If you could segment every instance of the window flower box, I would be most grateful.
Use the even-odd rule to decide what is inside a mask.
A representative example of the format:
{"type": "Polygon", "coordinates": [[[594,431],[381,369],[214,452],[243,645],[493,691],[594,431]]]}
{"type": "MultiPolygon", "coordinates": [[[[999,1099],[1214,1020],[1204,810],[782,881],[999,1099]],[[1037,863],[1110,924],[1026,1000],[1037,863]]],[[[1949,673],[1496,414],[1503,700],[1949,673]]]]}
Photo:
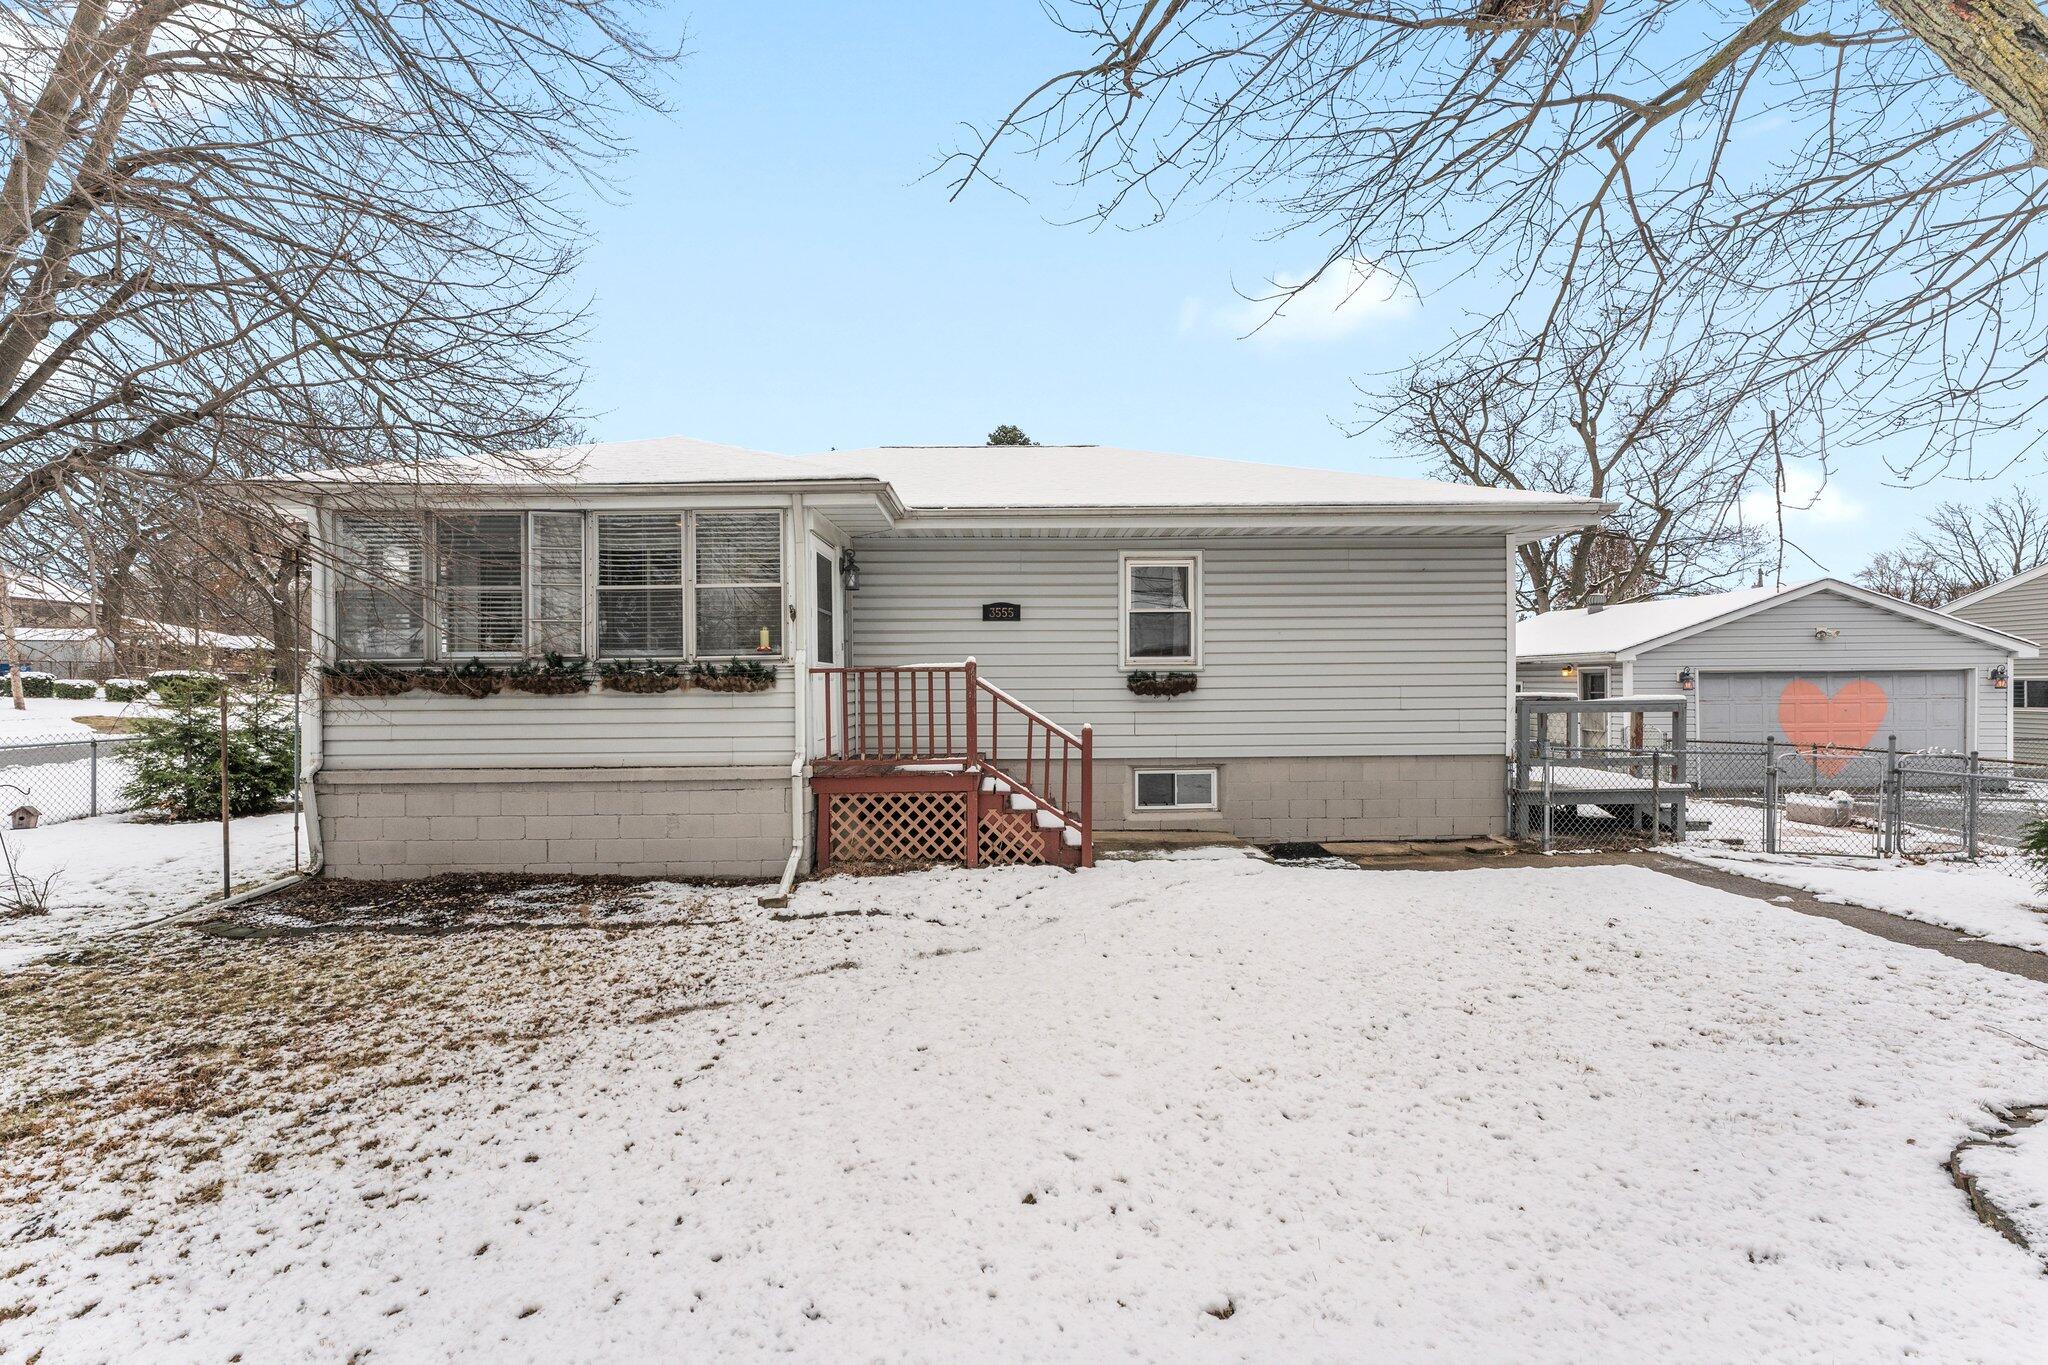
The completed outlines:
{"type": "Polygon", "coordinates": [[[558,653],[550,652],[540,661],[527,661],[508,670],[504,676],[505,686],[511,690],[532,695],[552,696],[569,695],[588,692],[589,680],[582,659],[566,660],[558,653]]]}
{"type": "MultiPolygon", "coordinates": [[[[327,667],[323,671],[324,691],[330,697],[375,698],[398,696],[412,689],[415,681],[410,673],[372,663],[357,663],[327,667]]],[[[110,698],[114,687],[109,683],[110,698]]]]}
{"type": "Polygon", "coordinates": [[[692,686],[703,690],[720,693],[755,693],[769,691],[775,686],[776,674],[773,668],[751,660],[736,660],[722,669],[716,665],[700,664],[693,666],[691,673],[692,686]]]}
{"type": "Polygon", "coordinates": [[[420,669],[413,676],[413,682],[418,688],[443,695],[481,699],[498,692],[504,685],[505,675],[474,658],[455,668],[437,667],[420,669]]]}
{"type": "Polygon", "coordinates": [[[1198,675],[1191,672],[1158,672],[1150,670],[1138,670],[1127,674],[1126,681],[1129,691],[1138,696],[1167,698],[1180,696],[1196,690],[1199,680],[1198,675]]]}
{"type": "Polygon", "coordinates": [[[600,687],[607,691],[634,694],[656,694],[682,690],[690,685],[690,677],[675,665],[651,661],[635,663],[609,660],[600,665],[599,674],[600,687]]]}

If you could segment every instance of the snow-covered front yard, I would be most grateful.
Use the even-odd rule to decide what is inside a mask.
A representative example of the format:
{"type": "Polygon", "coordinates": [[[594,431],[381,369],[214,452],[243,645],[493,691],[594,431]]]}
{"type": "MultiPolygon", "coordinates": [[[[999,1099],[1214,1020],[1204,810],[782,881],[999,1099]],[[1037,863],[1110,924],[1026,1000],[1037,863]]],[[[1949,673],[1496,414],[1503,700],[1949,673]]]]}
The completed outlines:
{"type": "MultiPolygon", "coordinates": [[[[52,877],[49,914],[0,918],[0,972],[218,896],[221,888],[221,836],[217,822],[153,823],[122,814],[67,821],[4,834],[20,874],[39,883],[52,877]]],[[[287,812],[233,820],[231,830],[233,883],[238,887],[257,886],[291,871],[293,815],[287,812]]],[[[0,879],[0,893],[10,890],[0,879]]]]}
{"type": "MultiPolygon", "coordinates": [[[[1510,1360],[2033,1359],[2048,1336],[2048,1280],[2039,1261],[1978,1222],[1943,1166],[1958,1141],[1995,1125],[1991,1108],[2048,1100],[2047,988],[1632,866],[1415,872],[1293,868],[1225,854],[1111,864],[1082,875],[1016,869],[822,881],[773,914],[741,892],[651,886],[547,929],[472,927],[435,936],[335,930],[236,942],[180,930],[110,940],[81,961],[30,966],[0,979],[0,1315],[0,1359],[438,1359],[1026,1358],[1510,1360]]],[[[551,903],[539,892],[479,909],[497,924],[551,903]]],[[[284,906],[246,916],[259,929],[329,917],[284,906]]]]}

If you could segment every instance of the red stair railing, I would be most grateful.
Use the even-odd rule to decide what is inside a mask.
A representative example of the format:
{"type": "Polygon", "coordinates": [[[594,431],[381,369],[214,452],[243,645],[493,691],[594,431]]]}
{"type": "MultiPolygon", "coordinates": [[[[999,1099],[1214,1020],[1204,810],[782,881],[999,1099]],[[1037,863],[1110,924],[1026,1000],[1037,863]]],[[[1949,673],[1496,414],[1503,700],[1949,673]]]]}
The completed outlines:
{"type": "Polygon", "coordinates": [[[823,687],[819,762],[841,770],[858,765],[954,764],[996,779],[1078,832],[1081,866],[1093,866],[1093,727],[1073,732],[980,677],[975,660],[955,664],[813,668],[823,687]]]}

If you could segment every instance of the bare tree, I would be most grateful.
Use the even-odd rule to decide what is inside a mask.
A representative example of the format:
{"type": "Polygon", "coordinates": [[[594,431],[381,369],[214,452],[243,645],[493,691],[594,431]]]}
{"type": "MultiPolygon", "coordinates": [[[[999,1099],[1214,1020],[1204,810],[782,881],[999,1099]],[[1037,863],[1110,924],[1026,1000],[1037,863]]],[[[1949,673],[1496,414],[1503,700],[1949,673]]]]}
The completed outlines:
{"type": "Polygon", "coordinates": [[[1768,440],[1758,432],[1763,418],[1742,393],[1699,378],[1692,356],[1656,351],[1649,355],[1624,330],[1594,329],[1539,347],[1497,348],[1445,363],[1421,365],[1378,397],[1374,406],[1400,446],[1428,461],[1435,474],[1475,485],[1599,497],[1617,502],[1619,511],[1601,526],[1520,547],[1521,607],[1533,613],[1581,606],[1596,592],[1615,602],[1716,589],[1761,562],[1764,538],[1741,522],[1742,497],[1767,480],[1774,467],[1768,440]]]}
{"type": "Polygon", "coordinates": [[[1975,508],[1951,501],[1937,506],[1923,529],[1913,534],[1898,550],[1878,554],[1856,576],[1864,585],[1926,606],[1941,606],[1956,598],[2048,563],[2048,508],[2024,486],[1975,508]]]}
{"type": "Polygon", "coordinates": [[[235,478],[375,460],[413,465],[453,453],[506,450],[558,440],[570,417],[579,315],[563,292],[583,231],[556,194],[563,176],[597,177],[623,149],[614,130],[620,106],[657,103],[651,76],[664,59],[628,23],[637,0],[488,0],[427,6],[403,0],[80,0],[16,4],[0,15],[0,88],[9,132],[0,184],[0,538],[53,498],[84,504],[236,501],[235,478]]]}
{"type": "MultiPolygon", "coordinates": [[[[1551,338],[1621,297],[1680,341],[1712,339],[1723,376],[1775,410],[1779,432],[1849,443],[1884,435],[1895,469],[1914,476],[1969,459],[1975,434],[2048,398],[2034,366],[2048,348],[2048,317],[2033,306],[2043,287],[2044,155],[2048,155],[2048,24],[2028,0],[1963,5],[1941,0],[1764,0],[1733,6],[1683,0],[1067,0],[1052,11],[1086,52],[1032,89],[953,162],[956,190],[1003,173],[1005,147],[1070,168],[1089,217],[1125,222],[1161,218],[1191,194],[1262,198],[1291,230],[1315,237],[1323,271],[1366,260],[1426,291],[1483,265],[1501,282],[1450,355],[1479,335],[1551,338]]],[[[1276,305],[1321,276],[1314,271],[1273,296],[1276,305]]]]}

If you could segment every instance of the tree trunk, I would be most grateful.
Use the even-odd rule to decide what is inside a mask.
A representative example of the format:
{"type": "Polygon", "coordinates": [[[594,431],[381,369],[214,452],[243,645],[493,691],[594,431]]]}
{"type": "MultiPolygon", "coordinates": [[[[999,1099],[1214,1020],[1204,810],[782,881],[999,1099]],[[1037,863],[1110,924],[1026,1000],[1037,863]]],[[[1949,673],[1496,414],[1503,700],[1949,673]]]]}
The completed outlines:
{"type": "Polygon", "coordinates": [[[1985,97],[1993,109],[2032,142],[2035,163],[2048,165],[2048,20],[2032,0],[1880,0],[1881,7],[1920,40],[1957,79],[1985,97]]]}
{"type": "Polygon", "coordinates": [[[11,603],[11,584],[4,567],[0,567],[0,639],[4,639],[5,661],[8,667],[12,704],[15,710],[26,710],[21,661],[15,632],[14,615],[11,603]]]}

